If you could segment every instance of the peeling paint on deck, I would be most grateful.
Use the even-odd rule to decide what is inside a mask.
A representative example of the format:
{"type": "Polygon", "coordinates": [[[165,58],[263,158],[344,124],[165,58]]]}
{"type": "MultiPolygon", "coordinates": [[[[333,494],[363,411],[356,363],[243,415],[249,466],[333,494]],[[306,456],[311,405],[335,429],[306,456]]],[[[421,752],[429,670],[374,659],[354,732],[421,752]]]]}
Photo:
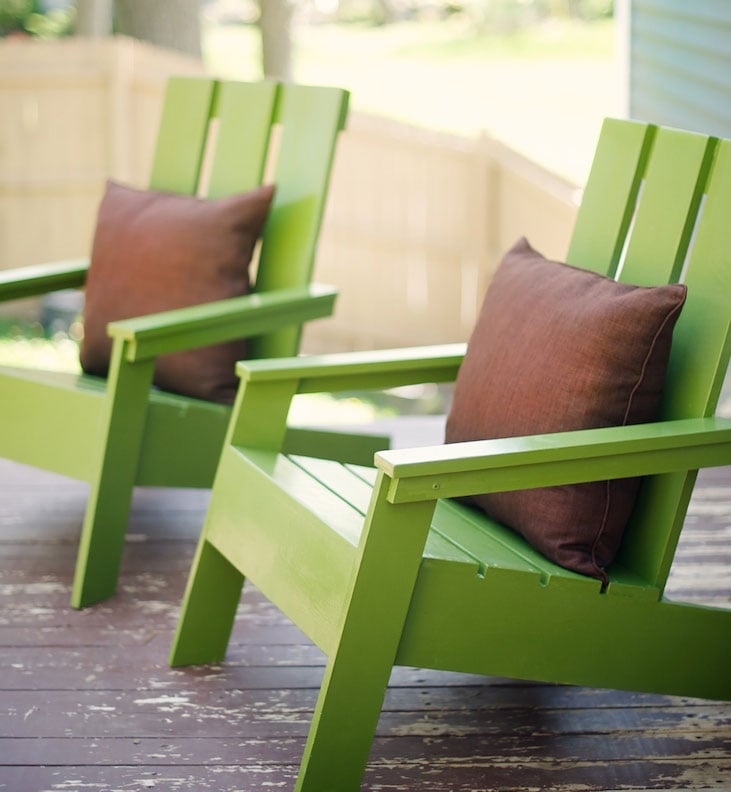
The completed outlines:
{"type": "MultiPolygon", "coordinates": [[[[5,792],[118,792],[157,788],[162,792],[255,792],[292,789],[316,698],[325,658],[257,592],[249,588],[237,617],[227,662],[197,669],[169,669],[165,660],[195,544],[194,534],[176,537],[176,524],[201,520],[206,498],[178,499],[175,492],[142,494],[146,507],[156,502],[155,520],[132,513],[134,540],[127,544],[119,595],[100,606],[79,613],[68,609],[68,596],[79,526],[53,511],[54,499],[67,485],[58,482],[49,490],[44,473],[12,471],[28,494],[19,499],[0,494],[0,553],[6,561],[0,565],[0,650],[3,672],[0,676],[0,791],[5,792]],[[43,538],[46,525],[53,540],[43,538]]],[[[363,788],[369,792],[616,792],[657,789],[731,792],[731,704],[556,686],[398,668],[392,678],[363,788]]],[[[731,474],[698,489],[669,589],[717,604],[731,598],[731,474]]]]}

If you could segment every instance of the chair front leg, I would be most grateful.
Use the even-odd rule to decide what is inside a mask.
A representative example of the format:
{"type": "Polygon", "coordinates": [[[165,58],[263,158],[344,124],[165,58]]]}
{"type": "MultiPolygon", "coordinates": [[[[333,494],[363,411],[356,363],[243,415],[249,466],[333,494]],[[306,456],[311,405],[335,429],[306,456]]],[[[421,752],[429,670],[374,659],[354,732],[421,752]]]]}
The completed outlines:
{"type": "Polygon", "coordinates": [[[360,542],[358,560],[351,590],[344,604],[337,644],[330,654],[307,742],[295,792],[358,792],[363,776],[420,565],[436,501],[406,504],[396,507],[386,501],[388,479],[380,472],[360,542]]]}
{"type": "Polygon", "coordinates": [[[154,369],[154,358],[131,364],[125,360],[126,342],[115,338],[107,387],[106,405],[98,430],[100,438],[97,460],[94,465],[89,498],[83,523],[70,604],[75,608],[85,607],[110,597],[115,593],[137,469],[154,369]]]}

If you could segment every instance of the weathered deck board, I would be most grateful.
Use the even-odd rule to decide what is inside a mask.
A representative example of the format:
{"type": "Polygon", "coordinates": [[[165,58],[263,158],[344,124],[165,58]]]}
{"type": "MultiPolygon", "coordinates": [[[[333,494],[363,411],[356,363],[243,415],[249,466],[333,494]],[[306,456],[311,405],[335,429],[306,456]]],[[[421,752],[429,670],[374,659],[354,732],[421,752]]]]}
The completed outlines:
{"type": "MultiPolygon", "coordinates": [[[[418,790],[425,792],[476,792],[482,790],[560,790],[564,792],[584,792],[588,790],[696,790],[727,790],[719,763],[701,759],[689,762],[650,760],[642,762],[559,762],[538,757],[530,760],[497,762],[471,758],[461,761],[457,758],[443,763],[422,758],[413,762],[371,763],[366,773],[365,788],[385,792],[400,792],[418,790]]],[[[209,792],[269,792],[273,789],[291,789],[296,775],[296,765],[261,765],[254,760],[236,765],[190,766],[172,767],[150,764],[115,766],[100,765],[68,767],[34,766],[8,768],[6,788],[13,790],[78,790],[85,789],[141,790],[152,789],[209,792]]]]}
{"type": "MultiPolygon", "coordinates": [[[[251,792],[291,789],[323,669],[323,656],[256,591],[248,591],[239,612],[227,662],[218,666],[170,670],[165,657],[208,494],[194,491],[137,492],[118,596],[96,608],[76,613],[67,606],[77,535],[87,491],[83,485],[0,460],[0,760],[1,792],[136,790],[251,792]]],[[[531,790],[602,792],[661,789],[731,791],[731,704],[574,687],[547,685],[407,668],[394,670],[364,787],[369,790],[484,792],[531,790]]],[[[731,606],[731,469],[703,472],[689,516],[668,593],[708,604],[731,606]]]]}
{"type": "MultiPolygon", "coordinates": [[[[552,737],[535,736],[529,742],[500,734],[488,743],[480,737],[452,735],[430,739],[428,743],[429,759],[443,763],[451,759],[505,762],[509,752],[515,764],[542,755],[559,762],[641,762],[659,758],[666,762],[696,760],[701,754],[708,761],[724,760],[723,749],[711,744],[713,738],[701,739],[647,733],[640,735],[621,735],[609,741],[599,735],[562,736],[560,742],[552,737]]],[[[187,766],[200,764],[201,755],[208,757],[208,764],[217,766],[236,765],[244,758],[264,764],[291,764],[298,761],[305,741],[297,738],[189,738],[183,737],[101,737],[47,738],[43,740],[44,760],[47,765],[67,766],[136,764],[162,766],[187,766]]],[[[374,763],[398,760],[419,761],[424,755],[425,741],[415,738],[379,739],[373,758],[374,763]]],[[[33,765],[38,759],[37,738],[0,739],[0,751],[12,751],[15,763],[33,765]]]]}

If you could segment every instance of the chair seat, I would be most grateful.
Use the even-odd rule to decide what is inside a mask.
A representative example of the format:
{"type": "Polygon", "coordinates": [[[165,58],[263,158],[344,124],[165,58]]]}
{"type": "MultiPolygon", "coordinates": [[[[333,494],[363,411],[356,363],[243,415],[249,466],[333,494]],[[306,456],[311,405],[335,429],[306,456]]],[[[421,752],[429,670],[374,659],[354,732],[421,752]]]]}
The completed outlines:
{"type": "MultiPolygon", "coordinates": [[[[225,499],[212,498],[208,541],[236,566],[327,653],[335,641],[344,594],[357,562],[358,544],[376,476],[375,469],[315,458],[229,446],[224,452],[218,474],[217,491],[226,492],[225,499]],[[235,523],[217,518],[223,512],[238,515],[235,523]]],[[[564,569],[538,555],[521,537],[469,507],[447,500],[438,503],[426,544],[398,660],[399,664],[444,667],[443,651],[450,652],[452,641],[441,638],[452,633],[448,626],[474,617],[473,608],[483,600],[488,608],[496,596],[505,602],[504,615],[509,621],[495,628],[504,633],[510,627],[509,614],[525,608],[526,596],[536,614],[554,608],[557,601],[582,602],[598,598],[629,601],[657,601],[659,592],[617,570],[607,591],[602,593],[600,581],[564,569]],[[433,659],[423,656],[423,645],[436,651],[433,659]],[[454,596],[456,590],[463,590],[464,598],[454,596]],[[455,602],[464,604],[455,611],[455,602]]],[[[475,639],[469,668],[456,667],[452,670],[482,670],[485,636],[475,639]]],[[[471,633],[459,630],[461,644],[471,633]]]]}
{"type": "Polygon", "coordinates": [[[57,371],[14,366],[0,365],[0,376],[23,380],[28,380],[53,387],[69,389],[78,389],[92,393],[104,394],[106,387],[106,380],[100,377],[67,371],[57,371]]]}
{"type": "MultiPolygon", "coordinates": [[[[483,579],[502,570],[521,573],[527,577],[532,577],[538,585],[579,586],[587,592],[601,593],[601,581],[572,572],[552,562],[530,546],[520,535],[488,517],[480,511],[451,500],[438,501],[423,558],[432,562],[446,562],[464,564],[465,572],[483,579]]],[[[325,459],[288,455],[287,459],[305,476],[312,480],[314,486],[318,485],[336,493],[363,517],[367,511],[376,477],[376,470],[365,466],[345,465],[325,459]]],[[[611,571],[608,593],[617,593],[620,588],[626,597],[630,587],[638,588],[633,594],[642,598],[658,599],[659,594],[656,588],[649,587],[637,576],[617,567],[611,571]]],[[[358,537],[362,520],[358,524],[358,537]]]]}
{"type": "MultiPolygon", "coordinates": [[[[87,481],[93,476],[97,435],[103,416],[107,383],[104,378],[64,371],[51,371],[0,366],[0,376],[7,399],[2,406],[5,421],[4,446],[8,455],[20,462],[87,481]],[[39,402],[44,402],[45,410],[38,409],[39,402]]],[[[225,433],[229,411],[225,406],[161,391],[153,388],[150,392],[145,435],[135,484],[147,486],[157,485],[203,487],[210,486],[214,467],[208,460],[215,456],[225,433]],[[198,454],[190,454],[190,440],[195,440],[198,454]]]]}
{"type": "Polygon", "coordinates": [[[97,440],[95,432],[100,420],[104,404],[105,380],[73,373],[0,366],[0,378],[3,394],[3,454],[22,463],[38,467],[88,482],[93,474],[94,450],[97,440]]]}

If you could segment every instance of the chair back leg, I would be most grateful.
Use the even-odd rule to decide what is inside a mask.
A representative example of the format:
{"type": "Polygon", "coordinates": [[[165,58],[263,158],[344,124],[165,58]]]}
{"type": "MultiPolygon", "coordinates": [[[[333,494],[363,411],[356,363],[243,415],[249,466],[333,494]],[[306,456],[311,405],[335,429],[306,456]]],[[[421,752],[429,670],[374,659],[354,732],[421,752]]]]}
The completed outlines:
{"type": "Polygon", "coordinates": [[[204,531],[201,536],[193,563],[169,657],[170,666],[214,663],[222,661],[225,656],[245,578],[207,539],[204,531]]]}

